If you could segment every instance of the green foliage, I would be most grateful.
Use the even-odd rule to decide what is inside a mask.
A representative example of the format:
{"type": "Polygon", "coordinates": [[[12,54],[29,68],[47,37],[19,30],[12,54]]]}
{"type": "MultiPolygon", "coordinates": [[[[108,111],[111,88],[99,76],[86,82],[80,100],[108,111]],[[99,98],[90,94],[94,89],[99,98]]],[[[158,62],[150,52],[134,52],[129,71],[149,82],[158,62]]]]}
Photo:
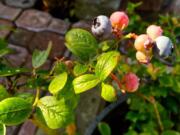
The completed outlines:
{"type": "Polygon", "coordinates": [[[80,76],[74,79],[73,83],[74,89],[76,94],[81,93],[90,89],[94,87],[100,82],[99,80],[95,75],[91,74],[86,74],[81,76],[80,76]]]}
{"type": "Polygon", "coordinates": [[[1,86],[0,84],[0,101],[8,97],[9,95],[7,91],[2,84],[1,86]]]}
{"type": "Polygon", "coordinates": [[[38,101],[37,110],[37,117],[41,118],[39,119],[43,118],[48,127],[52,129],[56,129],[62,127],[63,127],[73,120],[72,116],[73,113],[70,105],[65,102],[65,99],[61,98],[63,99],[57,100],[55,97],[51,96],[46,96],[42,98],[38,101]]]}
{"type": "Polygon", "coordinates": [[[138,133],[137,132],[133,130],[129,130],[126,134],[125,132],[125,135],[138,135],[138,133]]]}
{"type": "Polygon", "coordinates": [[[98,130],[100,131],[101,135],[111,135],[111,130],[108,124],[104,122],[102,122],[98,124],[98,130]]]}
{"type": "Polygon", "coordinates": [[[0,50],[5,49],[7,46],[8,45],[6,41],[5,40],[0,38],[0,50]]]}
{"type": "Polygon", "coordinates": [[[79,76],[83,74],[88,70],[88,66],[87,65],[83,65],[78,63],[79,64],[76,64],[73,70],[73,72],[75,76],[79,76]]]}
{"type": "Polygon", "coordinates": [[[114,45],[116,43],[115,40],[108,40],[100,42],[99,46],[102,48],[102,51],[107,51],[111,49],[114,45]]]}
{"type": "Polygon", "coordinates": [[[29,103],[32,104],[34,100],[34,95],[30,93],[18,93],[14,95],[16,96],[14,97],[18,97],[21,98],[25,100],[29,103]]]}
{"type": "MultiPolygon", "coordinates": [[[[177,125],[177,121],[179,121],[178,116],[180,112],[178,105],[180,101],[179,98],[179,89],[180,91],[179,82],[179,61],[174,62],[177,63],[173,67],[169,67],[153,59],[152,63],[153,68],[147,65],[139,65],[136,63],[132,63],[124,66],[120,63],[118,68],[119,72],[125,72],[128,70],[132,71],[138,74],[141,79],[141,86],[136,94],[131,94],[127,102],[129,106],[129,110],[125,118],[131,122],[129,129],[125,135],[138,135],[136,134],[145,135],[155,135],[162,134],[167,133],[165,134],[171,135],[171,130],[173,129],[175,133],[180,131],[177,125]],[[156,101],[155,103],[159,112],[160,117],[160,121],[162,122],[163,129],[161,129],[158,122],[157,117],[153,104],[146,99],[151,99],[152,95],[156,101]]],[[[179,59],[180,55],[179,50],[179,44],[177,41],[179,24],[177,23],[180,18],[173,17],[169,15],[161,15],[157,22],[153,22],[152,24],[160,25],[163,30],[163,35],[169,36],[173,40],[175,48],[176,59],[179,59]]],[[[143,21],[141,17],[135,13],[135,9],[138,4],[129,3],[128,6],[127,11],[129,15],[133,16],[130,21],[127,31],[133,31],[137,33],[142,33],[146,31],[146,28],[149,24],[143,21]],[[140,27],[138,27],[134,24],[139,24],[140,27]]]]}
{"type": "Polygon", "coordinates": [[[49,89],[50,93],[54,94],[58,94],[56,93],[59,92],[61,90],[62,90],[66,83],[68,76],[66,72],[63,72],[63,73],[55,77],[51,82],[49,86],[49,89]]]}
{"type": "Polygon", "coordinates": [[[117,100],[116,92],[114,88],[110,85],[102,83],[102,87],[101,96],[103,99],[109,102],[113,102],[113,101],[117,100]]]}
{"type": "Polygon", "coordinates": [[[66,65],[62,62],[56,62],[54,66],[54,74],[57,75],[61,74],[62,73],[67,71],[67,69],[66,65]]]}
{"type": "MultiPolygon", "coordinates": [[[[57,129],[63,127],[64,129],[67,125],[75,122],[75,110],[79,101],[80,94],[95,87],[101,88],[98,92],[105,101],[112,102],[117,99],[117,93],[127,92],[126,88],[131,79],[127,83],[124,79],[124,75],[131,72],[137,75],[140,79],[140,86],[138,90],[132,94],[128,94],[127,105],[130,107],[125,118],[130,124],[126,132],[119,134],[132,135],[179,135],[180,127],[180,111],[179,107],[180,99],[180,69],[179,42],[176,40],[179,39],[180,33],[178,18],[167,15],[160,16],[157,22],[153,24],[160,24],[163,29],[165,35],[170,37],[173,41],[175,50],[175,54],[176,60],[173,67],[162,64],[153,57],[150,64],[139,64],[135,58],[135,50],[133,47],[133,39],[129,39],[132,32],[139,34],[145,33],[148,23],[143,21],[139,15],[135,14],[135,10],[140,4],[129,3],[127,10],[128,14],[131,18],[128,27],[121,33],[114,39],[107,39],[104,41],[98,40],[88,31],[80,29],[73,29],[68,32],[65,37],[66,47],[79,59],[72,61],[62,58],[56,57],[55,61],[52,65],[51,69],[45,70],[40,68],[47,60],[52,46],[50,41],[47,49],[43,51],[34,51],[32,58],[33,69],[26,69],[22,67],[12,67],[11,61],[8,60],[6,56],[14,50],[8,48],[8,45],[4,39],[0,39],[0,80],[3,84],[0,85],[0,134],[5,135],[5,126],[21,124],[27,119],[31,119],[40,127],[45,128],[45,130],[58,131],[57,129]],[[49,96],[43,96],[48,93],[49,96]],[[68,62],[72,62],[71,66],[68,62]],[[122,51],[122,46],[125,52],[122,51]],[[100,85],[101,83],[101,87],[96,87],[100,85]],[[126,34],[130,32],[131,34],[126,34]]],[[[97,126],[102,135],[111,135],[111,130],[107,123],[102,122],[97,126]]]]}
{"type": "Polygon", "coordinates": [[[30,103],[29,103],[23,99],[18,97],[13,97],[11,98],[7,98],[0,102],[0,123],[2,123],[6,125],[15,125],[19,124],[23,122],[27,119],[31,112],[32,111],[32,107],[30,103]]]}
{"type": "Polygon", "coordinates": [[[6,49],[1,49],[0,52],[0,58],[12,52],[12,50],[8,48],[4,48],[6,49]]]}
{"type": "Polygon", "coordinates": [[[0,38],[0,58],[12,52],[12,51],[9,47],[8,49],[8,45],[7,42],[3,39],[0,38]]]}
{"type": "Polygon", "coordinates": [[[77,107],[79,99],[80,96],[76,94],[75,93],[74,88],[73,90],[72,80],[73,82],[73,77],[69,76],[69,77],[66,84],[62,90],[58,92],[57,97],[58,100],[62,98],[62,97],[67,100],[65,101],[69,103],[67,104],[70,104],[71,108],[75,109],[77,107]]]}
{"type": "Polygon", "coordinates": [[[76,29],[78,28],[74,29],[73,29],[68,32],[65,37],[66,43],[67,48],[76,56],[80,59],[84,61],[86,61],[91,60],[89,59],[96,55],[97,51],[97,49],[98,45],[96,40],[94,36],[90,33],[88,31],[81,29],[76,29]]]}
{"type": "Polygon", "coordinates": [[[11,76],[24,73],[28,72],[28,70],[24,68],[17,68],[7,67],[2,65],[0,68],[0,76],[3,77],[7,76],[11,76]]]}
{"type": "Polygon", "coordinates": [[[4,124],[0,124],[0,135],[6,135],[6,128],[4,124]]]}
{"type": "Polygon", "coordinates": [[[33,53],[32,58],[32,64],[34,68],[38,68],[43,65],[46,61],[50,52],[52,47],[52,43],[50,42],[47,49],[48,50],[42,51],[35,50],[33,53]]]}
{"type": "Polygon", "coordinates": [[[100,80],[103,81],[106,79],[116,66],[118,62],[120,55],[118,52],[114,51],[109,51],[111,52],[103,53],[103,54],[99,56],[95,69],[96,76],[99,77],[100,80]]]}
{"type": "Polygon", "coordinates": [[[171,130],[166,130],[168,131],[165,131],[161,134],[164,135],[180,135],[180,132],[175,131],[171,130]]]}
{"type": "Polygon", "coordinates": [[[144,21],[143,20],[140,15],[136,14],[135,12],[136,8],[140,6],[142,3],[143,2],[134,3],[128,2],[128,5],[126,11],[127,9],[128,16],[132,17],[130,19],[130,20],[129,24],[126,30],[128,32],[134,32],[138,34],[143,33],[148,25],[148,23],[144,21]],[[137,23],[138,25],[141,27],[137,27],[137,23]]]}

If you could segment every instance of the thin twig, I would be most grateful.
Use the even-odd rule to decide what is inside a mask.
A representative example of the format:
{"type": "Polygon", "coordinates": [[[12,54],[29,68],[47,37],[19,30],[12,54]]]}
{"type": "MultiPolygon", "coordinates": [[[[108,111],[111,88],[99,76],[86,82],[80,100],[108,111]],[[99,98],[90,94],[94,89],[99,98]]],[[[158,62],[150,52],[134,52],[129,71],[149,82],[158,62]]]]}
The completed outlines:
{"type": "MultiPolygon", "coordinates": [[[[40,93],[40,89],[41,88],[37,87],[36,92],[35,100],[34,101],[33,106],[34,108],[37,104],[39,100],[40,93]]],[[[36,70],[37,69],[33,68],[32,75],[36,80],[37,77],[36,70]]]]}
{"type": "Polygon", "coordinates": [[[39,86],[36,90],[36,94],[35,99],[33,105],[34,108],[37,104],[39,100],[40,92],[39,86]]]}
{"type": "Polygon", "coordinates": [[[137,93],[138,96],[144,99],[152,104],[155,112],[159,127],[160,127],[161,132],[164,130],[164,126],[163,126],[159,111],[158,110],[155,98],[153,97],[151,97],[149,98],[141,93],[137,93]]]}
{"type": "Polygon", "coordinates": [[[125,92],[122,88],[121,82],[119,80],[116,76],[115,74],[111,73],[110,75],[111,79],[113,79],[117,84],[122,93],[126,93],[125,92]]]}
{"type": "Polygon", "coordinates": [[[152,97],[152,102],[154,109],[158,122],[161,132],[164,130],[164,127],[161,120],[160,114],[157,107],[157,104],[154,97],[152,97]]]}

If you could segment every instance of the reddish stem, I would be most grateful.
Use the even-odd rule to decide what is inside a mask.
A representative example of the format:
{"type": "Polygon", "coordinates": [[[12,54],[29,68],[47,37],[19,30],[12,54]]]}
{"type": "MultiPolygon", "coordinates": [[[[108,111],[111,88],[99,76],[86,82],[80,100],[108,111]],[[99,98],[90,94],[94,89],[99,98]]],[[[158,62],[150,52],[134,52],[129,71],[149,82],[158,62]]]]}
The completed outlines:
{"type": "Polygon", "coordinates": [[[122,90],[122,84],[121,83],[115,74],[111,73],[110,76],[117,84],[122,93],[126,93],[124,92],[126,91],[122,90]]]}

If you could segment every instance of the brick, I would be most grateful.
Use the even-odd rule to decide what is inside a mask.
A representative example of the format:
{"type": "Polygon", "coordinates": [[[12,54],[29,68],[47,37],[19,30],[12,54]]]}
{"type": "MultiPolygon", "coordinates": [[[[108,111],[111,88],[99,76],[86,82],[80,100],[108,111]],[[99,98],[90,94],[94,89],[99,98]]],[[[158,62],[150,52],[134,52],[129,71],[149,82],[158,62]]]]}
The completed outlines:
{"type": "Polygon", "coordinates": [[[93,22],[87,21],[82,21],[84,20],[77,22],[72,25],[72,28],[80,28],[85,29],[89,31],[91,31],[91,23],[93,22]]]}
{"type": "Polygon", "coordinates": [[[6,85],[5,86],[6,82],[5,78],[1,77],[0,78],[0,84],[3,84],[5,87],[6,85]]]}
{"type": "Polygon", "coordinates": [[[29,45],[29,48],[32,53],[35,49],[45,50],[47,47],[49,42],[52,41],[53,45],[50,55],[50,58],[54,58],[56,56],[61,57],[64,53],[65,52],[64,37],[59,35],[55,33],[49,32],[39,32],[41,33],[36,33],[36,34],[33,38],[29,45]]]}
{"type": "Polygon", "coordinates": [[[27,121],[22,125],[20,130],[17,135],[34,135],[36,131],[36,126],[29,120],[27,121]]]}
{"type": "Polygon", "coordinates": [[[0,4],[0,18],[5,19],[12,21],[16,19],[19,14],[21,13],[22,9],[10,7],[6,6],[1,3],[0,4]]]}
{"type": "Polygon", "coordinates": [[[170,11],[176,15],[178,16],[180,12],[180,0],[175,0],[173,1],[172,2],[172,3],[170,7],[170,11]]]}
{"type": "Polygon", "coordinates": [[[25,47],[27,47],[32,38],[35,33],[30,31],[19,28],[15,30],[10,36],[8,40],[9,40],[9,43],[14,44],[25,47]]]}
{"type": "Polygon", "coordinates": [[[109,15],[114,11],[119,10],[119,8],[120,4],[125,2],[128,0],[98,0],[100,1],[96,0],[76,0],[75,7],[75,14],[78,18],[83,19],[91,19],[96,16],[99,15],[103,14],[108,15],[109,15]]]}
{"type": "Polygon", "coordinates": [[[46,29],[50,22],[52,18],[48,13],[42,12],[37,10],[31,9],[27,10],[26,9],[16,21],[15,23],[18,27],[23,28],[28,30],[37,32],[41,31],[46,30],[46,29]]]}
{"type": "Polygon", "coordinates": [[[10,30],[13,26],[13,25],[10,21],[2,20],[0,18],[0,38],[5,38],[10,34],[11,30],[10,30]]]}
{"type": "Polygon", "coordinates": [[[8,60],[12,65],[12,66],[17,67],[19,67],[24,64],[22,63],[25,63],[28,55],[28,52],[25,48],[17,46],[10,44],[8,45],[9,47],[10,48],[15,52],[6,56],[6,57],[8,60]]]}
{"type": "Polygon", "coordinates": [[[87,128],[96,117],[97,113],[98,113],[101,106],[102,100],[101,100],[99,91],[98,91],[95,89],[88,91],[82,94],[77,108],[76,111],[76,113],[77,127],[80,134],[84,135],[87,128]]]}
{"type": "Polygon", "coordinates": [[[9,126],[11,127],[6,127],[6,135],[13,135],[17,133],[19,129],[19,126],[9,126]]]}
{"type": "Polygon", "coordinates": [[[64,35],[67,31],[70,25],[70,23],[64,21],[59,19],[54,19],[56,18],[52,19],[52,20],[47,29],[47,30],[61,34],[63,34],[64,35]]]}
{"type": "Polygon", "coordinates": [[[36,1],[37,0],[5,0],[5,3],[10,6],[21,8],[28,8],[33,7],[36,1]]]}

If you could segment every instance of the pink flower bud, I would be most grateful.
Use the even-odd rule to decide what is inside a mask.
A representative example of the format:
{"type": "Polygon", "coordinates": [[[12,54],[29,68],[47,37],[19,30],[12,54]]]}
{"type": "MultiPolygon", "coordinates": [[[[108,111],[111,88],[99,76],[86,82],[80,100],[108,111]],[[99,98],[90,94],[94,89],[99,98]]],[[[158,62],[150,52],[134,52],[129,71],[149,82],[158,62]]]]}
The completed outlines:
{"type": "Polygon", "coordinates": [[[117,30],[121,30],[125,28],[128,24],[129,23],[129,19],[126,13],[125,12],[117,11],[113,13],[112,13],[110,17],[110,20],[113,28],[117,30]]]}
{"type": "Polygon", "coordinates": [[[129,92],[133,92],[137,91],[137,90],[139,86],[139,78],[133,73],[128,73],[123,77],[122,82],[123,86],[125,91],[129,92]]]}
{"type": "Polygon", "coordinates": [[[154,40],[158,37],[162,35],[163,31],[161,27],[156,25],[151,25],[147,28],[146,32],[151,39],[154,40]]]}

